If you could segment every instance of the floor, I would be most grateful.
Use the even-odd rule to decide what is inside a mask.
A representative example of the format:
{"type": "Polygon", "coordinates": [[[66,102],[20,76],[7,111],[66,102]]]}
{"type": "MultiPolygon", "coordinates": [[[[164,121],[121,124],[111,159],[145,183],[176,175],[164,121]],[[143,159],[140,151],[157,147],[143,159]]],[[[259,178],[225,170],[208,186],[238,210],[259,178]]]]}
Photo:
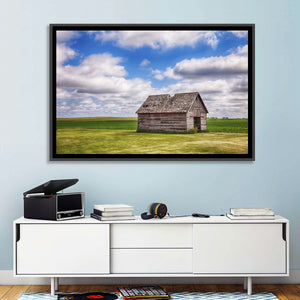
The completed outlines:
{"type": "MultiPolygon", "coordinates": [[[[298,285],[253,285],[253,293],[260,292],[271,292],[275,293],[280,300],[300,300],[300,284],[298,285]]],[[[225,284],[221,285],[215,285],[211,284],[209,285],[163,285],[169,293],[170,292],[195,291],[204,292],[214,291],[229,292],[242,292],[243,290],[242,285],[229,285],[225,284]]],[[[16,300],[22,293],[27,292],[50,292],[50,285],[0,285],[0,300],[16,300]]],[[[59,291],[70,292],[75,292],[112,291],[116,291],[117,286],[111,285],[107,285],[103,286],[99,285],[63,285],[59,287],[59,291]]]]}

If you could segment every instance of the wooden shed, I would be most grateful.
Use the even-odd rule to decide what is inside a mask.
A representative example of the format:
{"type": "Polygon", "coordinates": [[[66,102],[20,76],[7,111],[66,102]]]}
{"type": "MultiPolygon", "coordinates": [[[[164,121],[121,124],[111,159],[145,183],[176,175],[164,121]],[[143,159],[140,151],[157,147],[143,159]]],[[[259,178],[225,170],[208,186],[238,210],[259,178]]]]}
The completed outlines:
{"type": "Polygon", "coordinates": [[[155,95],[150,95],[140,107],[137,111],[138,117],[138,131],[171,131],[184,132],[197,127],[199,132],[207,129],[207,115],[208,111],[199,93],[197,92],[190,93],[178,93],[171,97],[169,94],[155,95]]]}

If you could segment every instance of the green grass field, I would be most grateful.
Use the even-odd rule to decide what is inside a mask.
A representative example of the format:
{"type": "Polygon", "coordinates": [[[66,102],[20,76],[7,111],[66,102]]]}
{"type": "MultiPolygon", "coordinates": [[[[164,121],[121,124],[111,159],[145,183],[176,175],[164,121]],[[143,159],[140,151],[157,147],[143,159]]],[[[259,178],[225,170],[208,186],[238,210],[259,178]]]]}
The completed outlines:
{"type": "Polygon", "coordinates": [[[79,118],[57,119],[57,154],[248,154],[248,119],[208,119],[207,124],[208,130],[204,132],[192,134],[166,133],[144,133],[136,132],[137,124],[137,118],[132,118],[93,117],[95,118],[79,118]]]}
{"type": "Polygon", "coordinates": [[[89,118],[73,118],[57,119],[57,129],[105,129],[122,130],[120,129],[129,130],[136,130],[137,126],[137,118],[127,118],[105,117],[91,117],[89,118]]]}

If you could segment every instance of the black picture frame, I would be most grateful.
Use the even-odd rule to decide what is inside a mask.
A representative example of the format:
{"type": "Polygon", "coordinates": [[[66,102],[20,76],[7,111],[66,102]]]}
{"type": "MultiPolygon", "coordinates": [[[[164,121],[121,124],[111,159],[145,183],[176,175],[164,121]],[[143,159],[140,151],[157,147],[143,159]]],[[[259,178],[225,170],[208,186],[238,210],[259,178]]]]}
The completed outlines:
{"type": "Polygon", "coordinates": [[[50,30],[50,161],[67,161],[110,160],[193,160],[230,161],[255,161],[255,24],[50,24],[49,28],[50,30]],[[248,35],[248,89],[247,93],[248,99],[248,153],[211,153],[206,154],[196,153],[190,154],[184,153],[152,154],[148,153],[144,154],[130,153],[123,154],[83,153],[60,153],[57,150],[57,32],[62,31],[66,32],[70,31],[74,32],[87,31],[91,32],[104,31],[150,31],[156,31],[229,31],[247,31],[248,35]]]}

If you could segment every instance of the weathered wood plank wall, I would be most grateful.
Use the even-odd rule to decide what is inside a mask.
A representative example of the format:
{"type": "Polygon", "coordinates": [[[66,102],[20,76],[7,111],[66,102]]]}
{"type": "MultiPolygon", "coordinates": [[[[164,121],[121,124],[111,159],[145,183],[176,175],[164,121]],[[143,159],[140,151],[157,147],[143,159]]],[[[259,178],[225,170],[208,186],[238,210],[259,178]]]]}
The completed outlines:
{"type": "Polygon", "coordinates": [[[138,121],[138,130],[157,131],[186,131],[187,129],[186,114],[184,113],[153,113],[151,114],[139,114],[138,121]]]}
{"type": "Polygon", "coordinates": [[[198,96],[196,100],[193,104],[191,108],[187,114],[187,130],[193,129],[194,127],[194,117],[200,117],[201,119],[201,130],[205,130],[207,129],[206,118],[206,113],[205,109],[202,104],[198,96]]]}

